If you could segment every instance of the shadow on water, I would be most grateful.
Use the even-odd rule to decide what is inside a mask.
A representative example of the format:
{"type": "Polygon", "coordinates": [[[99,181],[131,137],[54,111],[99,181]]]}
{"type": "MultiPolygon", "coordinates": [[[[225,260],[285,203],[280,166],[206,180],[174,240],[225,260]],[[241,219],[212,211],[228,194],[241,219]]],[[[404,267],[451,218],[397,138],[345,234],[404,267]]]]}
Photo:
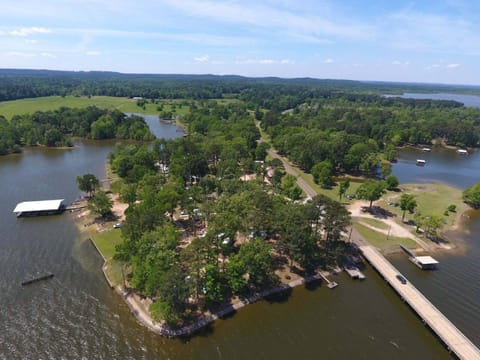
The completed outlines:
{"type": "Polygon", "coordinates": [[[211,323],[199,329],[193,333],[192,334],[179,337],[178,339],[181,343],[186,344],[190,342],[194,337],[201,337],[206,338],[211,336],[215,333],[213,323],[211,323]]]}
{"type": "Polygon", "coordinates": [[[307,283],[306,282],[304,288],[309,291],[314,291],[321,287],[322,287],[322,282],[319,278],[318,280],[314,280],[307,283]]]}
{"type": "Polygon", "coordinates": [[[271,304],[274,303],[279,303],[279,304],[287,302],[291,295],[292,295],[293,289],[291,288],[286,288],[286,289],[276,293],[268,295],[264,297],[264,300],[271,304]]]}

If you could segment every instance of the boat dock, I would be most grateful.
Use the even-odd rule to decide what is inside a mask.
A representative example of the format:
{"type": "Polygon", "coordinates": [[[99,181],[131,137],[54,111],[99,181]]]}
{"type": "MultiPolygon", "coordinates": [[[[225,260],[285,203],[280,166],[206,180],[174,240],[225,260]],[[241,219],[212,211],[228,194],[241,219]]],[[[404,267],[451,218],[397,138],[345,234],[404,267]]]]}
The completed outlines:
{"type": "Polygon", "coordinates": [[[376,249],[370,245],[359,245],[359,248],[366,259],[380,274],[387,282],[416,313],[444,343],[447,347],[449,351],[454,353],[460,359],[471,360],[480,359],[480,350],[444,315],[414,286],[402,276],[398,270],[376,249]],[[403,283],[400,278],[404,279],[403,283]]]}
{"type": "Polygon", "coordinates": [[[334,281],[330,281],[326,276],[321,273],[319,273],[320,277],[327,283],[327,287],[331,289],[332,289],[338,286],[338,285],[339,284],[334,281]]]}
{"type": "Polygon", "coordinates": [[[400,244],[400,247],[409,255],[408,259],[418,267],[423,270],[432,270],[436,269],[439,262],[432,257],[430,256],[416,256],[411,250],[404,246],[405,245],[400,244]]]}
{"type": "Polygon", "coordinates": [[[345,266],[344,269],[347,274],[353,279],[358,279],[363,280],[367,277],[356,267],[354,266],[345,266]]]}
{"type": "Polygon", "coordinates": [[[13,212],[17,214],[17,217],[28,216],[50,215],[54,214],[58,214],[64,211],[65,207],[63,203],[64,199],[56,199],[54,200],[32,201],[26,201],[18,203],[13,212]]]}

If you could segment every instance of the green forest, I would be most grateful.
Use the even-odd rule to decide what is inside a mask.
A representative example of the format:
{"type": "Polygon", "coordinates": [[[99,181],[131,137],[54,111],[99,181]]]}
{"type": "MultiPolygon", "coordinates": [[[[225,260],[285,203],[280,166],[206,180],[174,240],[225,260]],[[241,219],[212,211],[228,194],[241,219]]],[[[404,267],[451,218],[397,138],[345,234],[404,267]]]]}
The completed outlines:
{"type": "Polygon", "coordinates": [[[0,115],[0,155],[11,153],[20,152],[23,146],[33,146],[42,145],[51,147],[66,146],[72,146],[71,138],[76,137],[96,139],[129,139],[141,141],[154,140],[153,135],[142,117],[138,116],[128,116],[117,110],[110,111],[94,107],[90,107],[83,109],[72,109],[63,107],[58,110],[15,116],[9,121],[0,115]]]}
{"type": "Polygon", "coordinates": [[[336,263],[353,249],[341,239],[350,223],[350,217],[345,207],[339,203],[321,195],[306,203],[294,201],[303,195],[292,176],[285,173],[279,160],[267,161],[265,145],[256,141],[261,137],[253,116],[244,105],[235,104],[221,105],[210,101],[207,105],[198,107],[185,119],[190,130],[190,136],[167,141],[158,138],[152,147],[131,144],[117,145],[109,159],[112,169],[123,179],[116,185],[123,201],[129,204],[122,229],[123,243],[117,248],[116,259],[126,263],[129,284],[138,292],[155,300],[150,309],[155,319],[164,320],[174,327],[207,310],[213,309],[235,296],[243,297],[260,290],[278,285],[283,279],[285,269],[303,275],[311,274],[316,270],[336,263]],[[274,173],[268,180],[267,169],[274,169],[274,173]],[[251,180],[241,179],[242,175],[249,175],[251,180]]]}

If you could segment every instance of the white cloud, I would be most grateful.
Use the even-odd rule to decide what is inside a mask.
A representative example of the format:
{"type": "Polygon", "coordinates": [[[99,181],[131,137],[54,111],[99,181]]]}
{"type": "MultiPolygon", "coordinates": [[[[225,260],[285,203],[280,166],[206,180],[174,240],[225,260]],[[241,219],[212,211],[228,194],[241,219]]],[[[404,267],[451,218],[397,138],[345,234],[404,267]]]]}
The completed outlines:
{"type": "Polygon", "coordinates": [[[197,57],[196,58],[195,56],[193,60],[197,62],[201,62],[206,63],[204,62],[209,62],[209,56],[207,55],[202,55],[197,57]]]}
{"type": "Polygon", "coordinates": [[[54,54],[46,52],[43,52],[39,54],[43,57],[53,58],[57,58],[56,57],[54,54]]]}
{"type": "Polygon", "coordinates": [[[37,56],[38,55],[34,53],[22,52],[14,51],[12,51],[5,54],[10,57],[18,57],[29,58],[37,56]]]}
{"type": "Polygon", "coordinates": [[[367,23],[360,23],[352,19],[343,19],[338,13],[334,21],[331,21],[328,15],[308,14],[303,11],[286,10],[276,4],[257,2],[244,2],[234,1],[222,2],[211,0],[162,0],[162,3],[187,15],[202,19],[209,18],[219,22],[245,25],[249,27],[254,26],[267,29],[274,29],[283,35],[298,39],[302,38],[306,41],[330,41],[324,36],[331,36],[352,39],[361,39],[372,38],[375,32],[374,27],[367,23]]]}
{"type": "Polygon", "coordinates": [[[392,65],[399,66],[406,66],[410,65],[410,61],[405,61],[403,62],[399,60],[394,60],[393,62],[392,60],[392,65]]]}
{"type": "Polygon", "coordinates": [[[38,42],[37,40],[31,39],[27,39],[26,38],[25,43],[30,44],[34,44],[38,42]]]}
{"type": "Polygon", "coordinates": [[[279,60],[271,59],[257,59],[251,58],[249,59],[245,59],[237,60],[236,59],[235,64],[249,64],[247,65],[255,64],[266,65],[277,64],[286,65],[290,64],[294,64],[295,62],[289,59],[283,59],[279,60]]]}
{"type": "Polygon", "coordinates": [[[101,52],[100,51],[90,50],[88,51],[87,52],[86,50],[85,55],[90,56],[96,56],[101,55],[101,52]]]}
{"type": "Polygon", "coordinates": [[[448,64],[447,63],[446,68],[456,68],[460,66],[460,64],[456,63],[450,63],[452,64],[448,64]]]}
{"type": "Polygon", "coordinates": [[[36,34],[47,34],[52,32],[51,30],[46,28],[40,27],[26,27],[22,28],[13,30],[7,32],[7,34],[14,36],[17,36],[24,37],[36,34]]]}
{"type": "Polygon", "coordinates": [[[334,63],[334,60],[330,58],[328,58],[324,60],[323,63],[327,64],[331,64],[334,63]]]}

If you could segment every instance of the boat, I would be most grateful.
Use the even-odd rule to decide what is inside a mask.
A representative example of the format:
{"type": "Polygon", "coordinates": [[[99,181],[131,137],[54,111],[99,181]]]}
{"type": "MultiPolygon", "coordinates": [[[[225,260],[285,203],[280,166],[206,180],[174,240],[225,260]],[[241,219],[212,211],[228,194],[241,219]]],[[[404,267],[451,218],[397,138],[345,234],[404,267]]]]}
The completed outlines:
{"type": "Polygon", "coordinates": [[[457,149],[457,154],[464,155],[468,155],[468,151],[464,149],[457,149]]]}
{"type": "Polygon", "coordinates": [[[426,152],[431,152],[431,149],[426,147],[425,147],[421,149],[423,150],[421,151],[426,152]]]}
{"type": "Polygon", "coordinates": [[[416,161],[416,165],[419,166],[424,166],[426,164],[426,160],[421,159],[417,159],[416,161]]]}

